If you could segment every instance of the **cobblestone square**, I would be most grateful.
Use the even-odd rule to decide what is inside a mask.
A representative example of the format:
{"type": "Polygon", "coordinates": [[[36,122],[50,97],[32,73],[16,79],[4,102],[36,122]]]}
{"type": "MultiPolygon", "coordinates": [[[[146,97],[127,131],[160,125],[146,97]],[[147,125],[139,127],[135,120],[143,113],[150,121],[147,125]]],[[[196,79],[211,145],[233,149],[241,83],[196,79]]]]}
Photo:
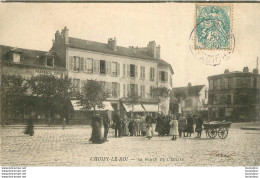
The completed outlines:
{"type": "Polygon", "coordinates": [[[140,136],[136,137],[127,137],[119,138],[109,137],[109,141],[103,144],[92,144],[88,142],[91,132],[91,128],[87,126],[71,126],[64,130],[60,127],[43,128],[35,127],[35,135],[31,137],[23,134],[24,128],[17,128],[7,127],[1,129],[1,165],[4,166],[256,166],[260,164],[259,153],[259,130],[242,130],[239,128],[230,128],[227,139],[221,139],[217,138],[213,139],[206,138],[204,131],[201,139],[194,138],[196,134],[193,134],[191,138],[178,138],[177,141],[172,141],[170,136],[160,137],[155,133],[154,137],[150,140],[140,136]]]}

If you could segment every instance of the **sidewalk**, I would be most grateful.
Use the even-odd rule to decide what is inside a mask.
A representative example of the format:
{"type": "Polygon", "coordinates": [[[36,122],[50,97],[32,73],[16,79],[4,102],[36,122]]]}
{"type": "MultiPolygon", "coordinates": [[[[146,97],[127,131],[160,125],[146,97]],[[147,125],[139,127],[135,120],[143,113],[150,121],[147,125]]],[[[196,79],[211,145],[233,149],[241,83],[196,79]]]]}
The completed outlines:
{"type": "MultiPolygon", "coordinates": [[[[63,128],[62,125],[50,125],[52,126],[44,125],[34,125],[34,128],[37,129],[61,129],[63,128]]],[[[24,128],[28,125],[5,125],[3,128],[1,125],[1,129],[19,129],[24,128]]],[[[91,128],[91,126],[89,125],[67,125],[66,124],[65,129],[82,128],[91,128]]]]}
{"type": "Polygon", "coordinates": [[[232,123],[231,128],[238,128],[244,130],[260,130],[260,122],[248,122],[246,123],[232,123]]]}

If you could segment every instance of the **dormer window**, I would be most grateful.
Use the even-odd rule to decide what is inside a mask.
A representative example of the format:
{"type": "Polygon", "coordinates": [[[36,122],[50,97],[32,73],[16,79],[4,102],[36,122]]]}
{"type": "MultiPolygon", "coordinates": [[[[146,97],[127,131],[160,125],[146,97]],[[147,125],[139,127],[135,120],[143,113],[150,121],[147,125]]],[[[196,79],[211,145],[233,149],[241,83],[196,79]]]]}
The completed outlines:
{"type": "Polygon", "coordinates": [[[12,51],[10,51],[12,55],[12,59],[14,63],[20,63],[21,62],[20,58],[21,60],[21,53],[22,53],[24,52],[16,48],[12,49],[10,50],[12,51]]]}
{"type": "Polygon", "coordinates": [[[13,62],[16,63],[20,63],[20,53],[13,53],[13,62]]]}
{"type": "Polygon", "coordinates": [[[46,66],[50,67],[54,67],[54,58],[52,57],[47,57],[46,64],[46,66]]]}

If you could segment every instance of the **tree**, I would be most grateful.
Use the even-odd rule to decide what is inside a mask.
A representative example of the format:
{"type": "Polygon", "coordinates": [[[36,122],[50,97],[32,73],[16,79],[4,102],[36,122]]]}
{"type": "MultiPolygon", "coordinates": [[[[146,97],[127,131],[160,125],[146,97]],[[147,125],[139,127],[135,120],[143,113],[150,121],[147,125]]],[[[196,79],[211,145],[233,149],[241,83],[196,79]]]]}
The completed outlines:
{"type": "MultiPolygon", "coordinates": [[[[156,99],[158,100],[158,102],[160,103],[165,100],[169,98],[170,96],[170,89],[169,89],[165,87],[156,87],[152,88],[151,92],[151,96],[156,99]]],[[[159,105],[158,103],[158,113],[159,111],[159,105]]]]}
{"type": "Polygon", "coordinates": [[[32,97],[37,97],[37,101],[36,104],[38,108],[46,113],[46,116],[50,126],[51,118],[51,113],[59,113],[64,116],[66,114],[67,110],[65,109],[68,102],[70,98],[71,84],[71,79],[67,78],[68,77],[62,78],[56,78],[55,76],[51,75],[37,75],[39,76],[32,77],[28,82],[30,86],[31,94],[32,97]]]}
{"type": "Polygon", "coordinates": [[[177,99],[178,103],[182,103],[180,102],[187,97],[187,93],[186,90],[178,90],[174,91],[174,97],[177,99]]]}
{"type": "Polygon", "coordinates": [[[140,103],[140,98],[142,97],[138,95],[138,90],[136,90],[132,89],[134,90],[129,90],[127,93],[126,101],[126,105],[127,105],[131,106],[132,110],[131,117],[132,119],[132,114],[134,111],[134,105],[136,105],[140,103]]]}
{"type": "Polygon", "coordinates": [[[96,115],[96,109],[99,108],[104,108],[103,100],[104,102],[109,96],[109,92],[104,90],[104,89],[103,85],[99,82],[95,80],[87,80],[89,81],[85,82],[81,92],[78,96],[77,98],[80,100],[80,104],[86,109],[92,109],[92,107],[94,111],[94,115],[96,115]]]}
{"type": "Polygon", "coordinates": [[[179,107],[181,103],[188,95],[186,90],[174,90],[173,93],[174,98],[177,100],[178,108],[177,108],[179,111],[179,107]]]}
{"type": "Polygon", "coordinates": [[[5,118],[7,114],[10,113],[14,113],[14,119],[16,119],[16,115],[17,111],[21,111],[23,107],[26,96],[27,90],[28,90],[28,86],[25,78],[22,77],[18,75],[8,75],[4,74],[3,76],[2,74],[1,93],[1,106],[2,114],[1,118],[5,118]]]}

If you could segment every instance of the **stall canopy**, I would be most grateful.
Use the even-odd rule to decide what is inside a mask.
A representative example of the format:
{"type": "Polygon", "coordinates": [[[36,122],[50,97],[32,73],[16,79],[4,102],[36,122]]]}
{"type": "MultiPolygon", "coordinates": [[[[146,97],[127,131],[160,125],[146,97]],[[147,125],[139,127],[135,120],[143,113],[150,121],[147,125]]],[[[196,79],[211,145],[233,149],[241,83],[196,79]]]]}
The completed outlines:
{"type": "Polygon", "coordinates": [[[71,100],[71,101],[74,111],[84,111],[84,107],[81,105],[79,100],[71,100]]]}
{"type": "MultiPolygon", "coordinates": [[[[83,111],[85,110],[83,106],[81,105],[79,100],[71,100],[71,101],[74,111],[83,111]]],[[[107,110],[112,111],[114,110],[111,105],[110,102],[104,101],[103,104],[104,104],[104,108],[96,108],[96,111],[103,111],[107,110]]],[[[94,108],[90,109],[92,111],[95,109],[92,109],[94,108]]]]}
{"type": "MultiPolygon", "coordinates": [[[[142,104],[136,104],[138,105],[134,105],[134,111],[132,112],[145,112],[144,108],[140,105],[142,104]]],[[[127,112],[133,111],[132,110],[132,106],[124,104],[123,105],[124,107],[127,112]]]]}
{"type": "Polygon", "coordinates": [[[146,111],[147,112],[158,112],[158,105],[156,104],[142,104],[144,108],[146,111]]]}

